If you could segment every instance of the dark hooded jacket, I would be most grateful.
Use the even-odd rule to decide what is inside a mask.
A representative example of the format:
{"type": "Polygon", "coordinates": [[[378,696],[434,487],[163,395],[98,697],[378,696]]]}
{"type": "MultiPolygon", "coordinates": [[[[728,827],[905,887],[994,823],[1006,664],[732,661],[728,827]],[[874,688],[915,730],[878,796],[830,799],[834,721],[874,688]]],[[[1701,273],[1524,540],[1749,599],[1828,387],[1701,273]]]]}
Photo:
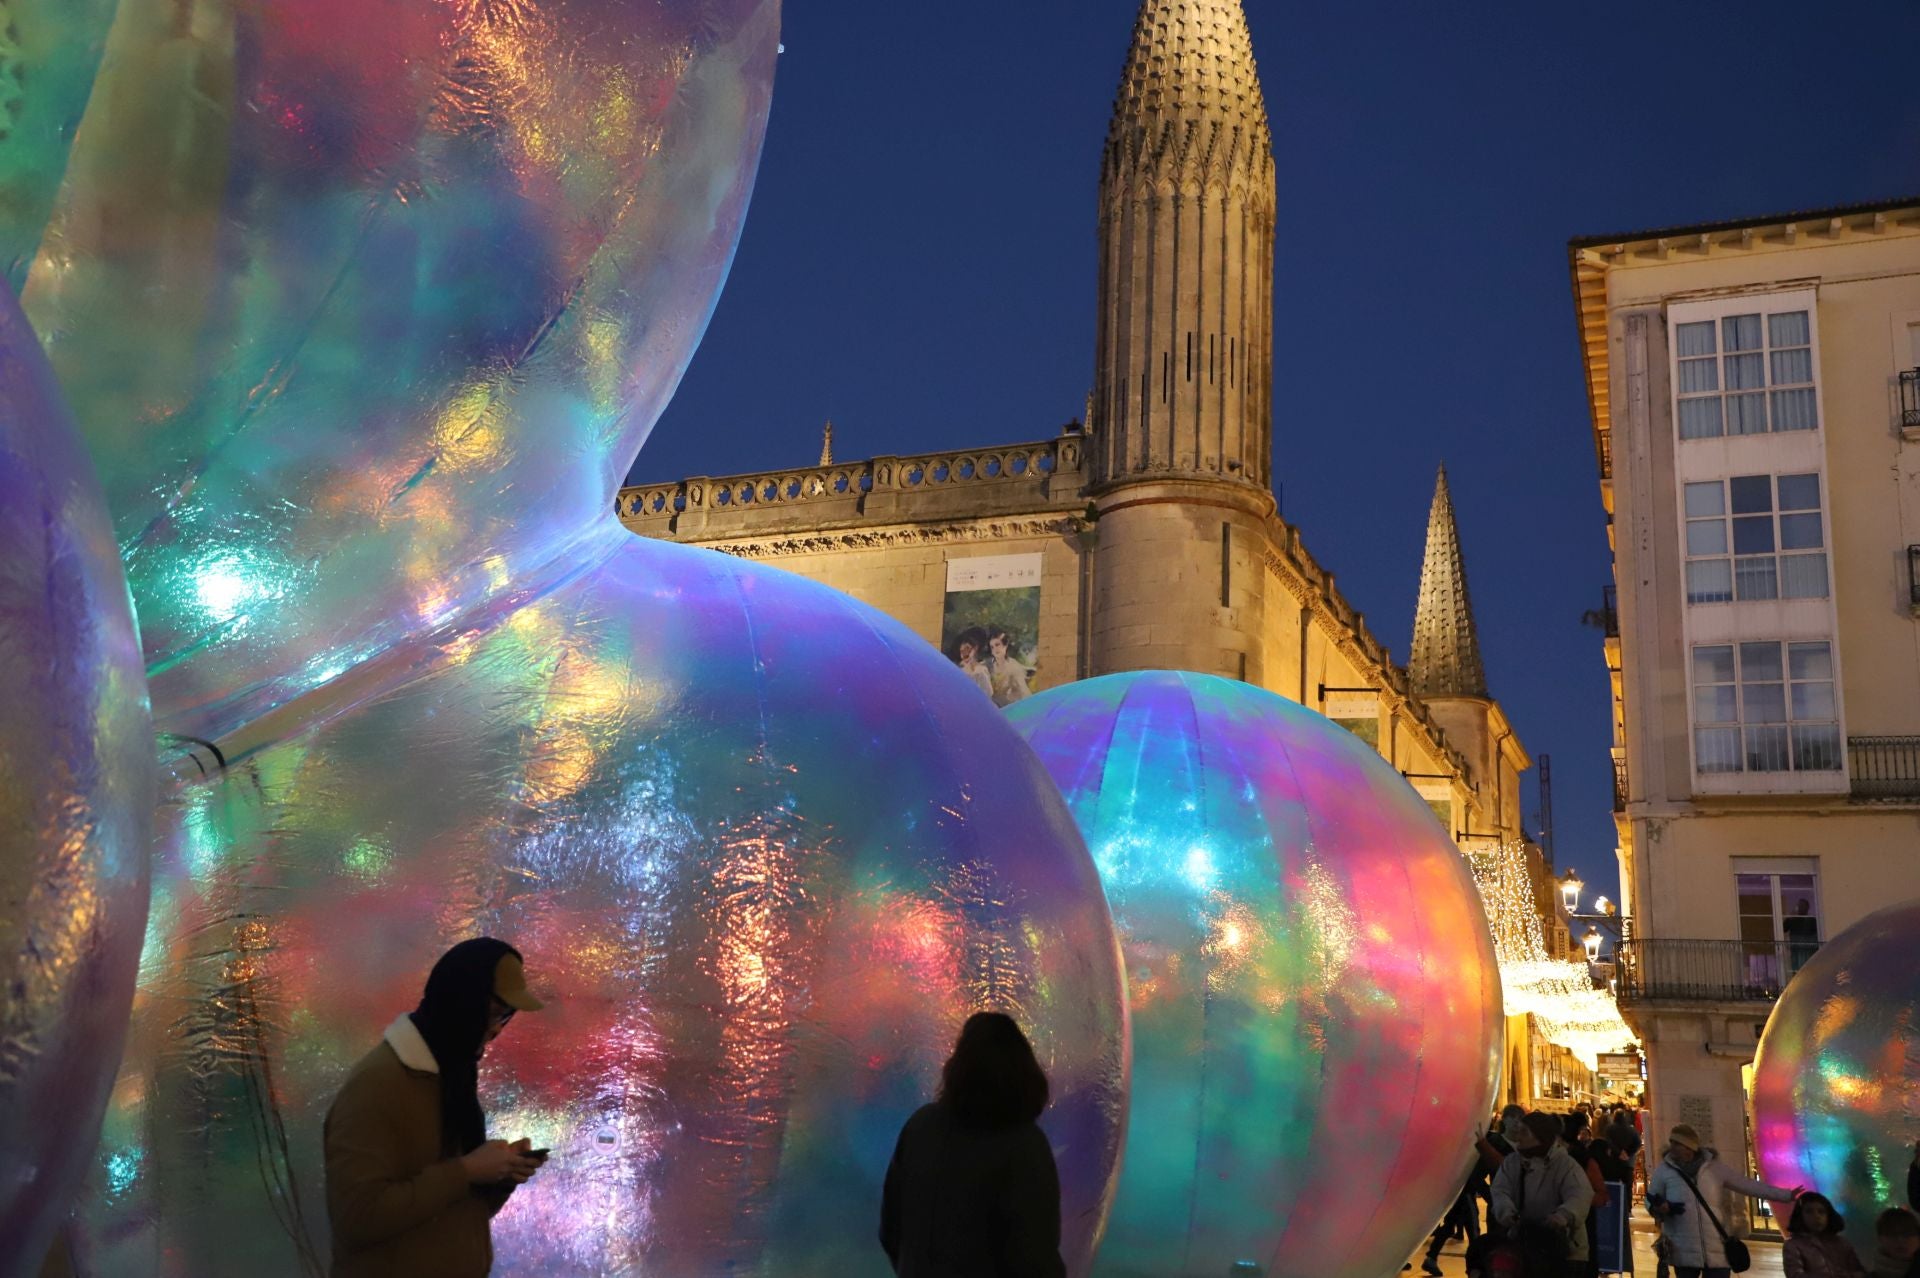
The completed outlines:
{"type": "Polygon", "coordinates": [[[476,1091],[477,1062],[484,1040],[494,967],[511,946],[483,939],[453,947],[436,965],[418,1010],[395,1020],[376,1047],[355,1065],[327,1115],[324,1131],[326,1197],[331,1229],[333,1278],[485,1278],[492,1266],[490,1222],[512,1191],[512,1185],[470,1186],[460,1158],[487,1138],[476,1091]]]}
{"type": "Polygon", "coordinates": [[[935,1102],[921,1108],[905,1124],[885,1178],[880,1239],[898,1278],[1065,1278],[1060,1254],[1060,1193],[1054,1156],[1045,1134],[1032,1122],[990,1127],[965,1124],[946,1106],[935,1102]]]}

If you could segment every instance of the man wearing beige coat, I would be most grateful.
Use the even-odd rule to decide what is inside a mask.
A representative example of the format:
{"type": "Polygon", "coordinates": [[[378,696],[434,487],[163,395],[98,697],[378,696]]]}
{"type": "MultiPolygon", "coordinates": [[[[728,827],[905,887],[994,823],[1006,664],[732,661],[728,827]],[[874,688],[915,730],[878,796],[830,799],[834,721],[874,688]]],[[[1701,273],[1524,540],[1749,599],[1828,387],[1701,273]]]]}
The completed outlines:
{"type": "Polygon", "coordinates": [[[547,1154],[524,1141],[488,1140],[477,1094],[477,1067],[484,1050],[518,1011],[535,1011],[543,1005],[527,991],[521,955],[505,942],[481,937],[455,945],[434,966],[418,1009],[393,1021],[376,1047],[353,1068],[329,1112],[324,1129],[326,1192],[333,1249],[332,1278],[485,1278],[492,1266],[490,1222],[516,1187],[534,1176],[547,1154]]]}

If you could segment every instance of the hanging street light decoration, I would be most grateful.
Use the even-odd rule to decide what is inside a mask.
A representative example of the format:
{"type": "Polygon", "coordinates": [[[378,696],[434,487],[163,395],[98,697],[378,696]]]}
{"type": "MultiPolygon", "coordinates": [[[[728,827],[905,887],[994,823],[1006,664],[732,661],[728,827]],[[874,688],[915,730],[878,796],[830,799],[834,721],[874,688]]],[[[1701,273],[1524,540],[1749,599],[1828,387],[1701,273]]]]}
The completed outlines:
{"type": "MultiPolygon", "coordinates": [[[[1544,1039],[1566,1048],[1589,1069],[1597,1068],[1599,1055],[1629,1050],[1638,1040],[1621,1017],[1612,991],[1596,987],[1586,963],[1553,959],[1546,948],[1524,844],[1514,839],[1470,853],[1468,860],[1486,910],[1502,981],[1506,1014],[1530,1014],[1544,1039]]],[[[1559,885],[1563,893],[1572,885],[1576,902],[1580,882],[1571,872],[1559,885]]]]}

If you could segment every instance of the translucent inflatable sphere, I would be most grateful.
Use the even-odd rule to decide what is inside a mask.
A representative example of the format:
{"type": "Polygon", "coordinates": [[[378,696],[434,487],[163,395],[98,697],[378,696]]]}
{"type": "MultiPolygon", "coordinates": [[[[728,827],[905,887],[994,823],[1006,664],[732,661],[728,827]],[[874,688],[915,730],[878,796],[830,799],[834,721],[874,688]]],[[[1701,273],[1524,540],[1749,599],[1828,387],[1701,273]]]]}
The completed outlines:
{"type": "Polygon", "coordinates": [[[1920,941],[1920,900],[1875,912],[1814,952],[1811,946],[1771,1013],[1756,1058],[1753,1092],[1756,1143],[1764,1179],[1783,1185],[1807,1185],[1830,1197],[1847,1222],[1847,1234],[1865,1257],[1875,1249],[1875,1217],[1887,1207],[1908,1205],[1908,1176],[1920,1137],[1920,941]]]}
{"type": "Polygon", "coordinates": [[[1028,1028],[1055,1088],[1045,1119],[1064,1180],[1066,1247],[1075,1274],[1085,1273],[1112,1191],[1124,1118],[1126,1055],[1118,947],[1091,859],[1053,784],[1001,714],[933,648],[872,609],[788,573],[635,537],[613,527],[610,560],[487,632],[453,637],[429,663],[396,671],[405,684],[302,735],[260,750],[185,803],[157,866],[154,923],[129,1045],[77,1250],[82,1274],[190,1278],[300,1273],[326,1255],[320,1120],[347,1070],[417,998],[427,967],[450,941],[485,932],[521,946],[546,1011],[519,1015],[490,1053],[481,1081],[494,1132],[553,1148],[551,1162],[494,1222],[498,1274],[547,1275],[886,1275],[876,1238],[881,1181],[902,1121],[932,1093],[958,1027],[974,1009],[1006,1009],[1028,1028]]]}
{"type": "Polygon", "coordinates": [[[34,338],[7,288],[0,286],[0,1278],[34,1274],[83,1174],[120,1052],[146,913],[148,846],[154,797],[154,748],[138,643],[124,580],[96,481],[34,338]]]}
{"type": "Polygon", "coordinates": [[[576,567],[576,543],[596,522],[684,369],[731,259],[760,151],[777,47],[779,0],[303,0],[183,6],[175,0],[10,0],[23,62],[12,107],[0,64],[0,116],[17,107],[19,128],[0,127],[0,245],[98,466],[141,619],[159,726],[213,740],[419,632],[454,624],[475,606],[536,592],[547,575],[576,567]]]}
{"type": "Polygon", "coordinates": [[[1501,988],[1484,914],[1466,864],[1423,800],[1366,744],[1324,718],[1250,684],[1191,674],[1146,671],[1069,684],[1013,705],[1007,711],[1061,787],[1088,840],[1119,930],[1130,984],[1134,1098],[1122,1180],[1097,1273],[1158,1278],[1254,1273],[1291,1278],[1379,1278],[1397,1267],[1455,1198],[1473,1139],[1489,1111],[1502,1036],[1501,988]]]}

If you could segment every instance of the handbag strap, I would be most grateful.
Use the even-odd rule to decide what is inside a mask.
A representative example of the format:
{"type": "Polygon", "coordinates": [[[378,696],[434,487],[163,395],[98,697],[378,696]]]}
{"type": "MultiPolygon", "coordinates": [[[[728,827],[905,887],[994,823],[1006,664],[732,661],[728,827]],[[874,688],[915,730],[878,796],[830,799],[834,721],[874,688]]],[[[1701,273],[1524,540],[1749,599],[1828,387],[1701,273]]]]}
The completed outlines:
{"type": "Polygon", "coordinates": [[[1723,1243],[1730,1241],[1730,1236],[1713,1211],[1706,1203],[1700,1192],[1694,1179],[1680,1173],[1682,1179],[1712,1223],[1722,1239],[1723,1243]]]}

